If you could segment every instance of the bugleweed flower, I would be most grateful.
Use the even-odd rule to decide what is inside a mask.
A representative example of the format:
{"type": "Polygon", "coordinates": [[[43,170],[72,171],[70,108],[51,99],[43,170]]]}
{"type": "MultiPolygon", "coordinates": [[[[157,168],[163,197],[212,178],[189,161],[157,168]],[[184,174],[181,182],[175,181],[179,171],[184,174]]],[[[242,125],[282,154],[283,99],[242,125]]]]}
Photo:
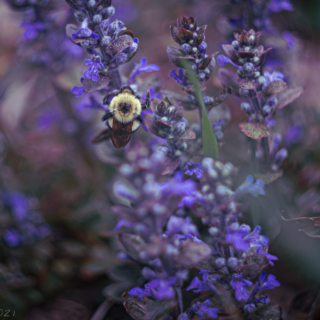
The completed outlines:
{"type": "Polygon", "coordinates": [[[190,310],[190,311],[200,315],[198,316],[203,317],[204,317],[204,314],[208,315],[211,318],[216,318],[217,316],[218,308],[209,308],[211,301],[208,299],[202,303],[198,303],[194,304],[190,310]]]}
{"type": "Polygon", "coordinates": [[[115,9],[111,5],[111,0],[102,2],[93,0],[86,0],[80,1],[68,0],[67,2],[72,8],[76,9],[75,18],[82,24],[79,28],[75,25],[67,25],[67,35],[72,42],[87,49],[88,54],[93,54],[93,58],[85,61],[92,61],[89,71],[85,71],[85,78],[97,82],[101,80],[102,82],[90,87],[89,92],[101,89],[110,82],[114,88],[120,89],[122,85],[117,69],[120,65],[126,63],[132,59],[138,48],[138,40],[131,31],[126,30],[123,22],[118,20],[111,22],[110,18],[115,14],[115,9]]]}
{"type": "Polygon", "coordinates": [[[100,77],[99,78],[98,69],[103,69],[103,65],[101,62],[101,58],[102,57],[93,55],[92,59],[87,59],[85,60],[85,64],[90,66],[90,68],[86,71],[84,73],[84,77],[87,79],[91,79],[94,81],[98,81],[100,77]]]}
{"type": "Polygon", "coordinates": [[[238,301],[245,300],[247,300],[248,299],[250,294],[245,288],[245,287],[252,286],[252,282],[244,279],[242,277],[242,273],[238,274],[233,274],[232,277],[230,284],[235,290],[235,295],[238,301]]]}

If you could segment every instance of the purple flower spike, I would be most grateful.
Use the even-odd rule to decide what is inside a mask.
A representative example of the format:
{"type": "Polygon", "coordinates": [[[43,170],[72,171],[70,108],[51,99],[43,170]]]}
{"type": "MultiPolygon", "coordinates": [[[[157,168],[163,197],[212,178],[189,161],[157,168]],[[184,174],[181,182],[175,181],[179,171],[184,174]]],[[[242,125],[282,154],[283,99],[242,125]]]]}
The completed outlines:
{"type": "Polygon", "coordinates": [[[261,276],[260,276],[259,280],[256,285],[257,285],[258,290],[274,289],[276,287],[280,286],[280,283],[277,281],[275,276],[271,274],[268,275],[267,280],[266,277],[266,272],[262,272],[261,276]]]}
{"type": "Polygon", "coordinates": [[[187,162],[187,170],[185,172],[186,175],[192,176],[194,173],[199,180],[202,176],[203,172],[202,163],[195,163],[191,160],[188,164],[187,162]]]}
{"type": "Polygon", "coordinates": [[[210,299],[208,299],[202,303],[198,303],[192,306],[192,311],[199,314],[200,318],[204,316],[204,313],[208,315],[208,316],[212,318],[216,318],[217,316],[218,308],[209,308],[210,302],[211,302],[210,299]]]}
{"type": "Polygon", "coordinates": [[[274,263],[271,261],[273,260],[275,261],[279,259],[277,257],[266,252],[262,252],[262,248],[260,247],[259,246],[256,253],[258,254],[262,254],[261,253],[267,257],[271,266],[274,266],[274,263]]]}
{"type": "Polygon", "coordinates": [[[245,287],[252,286],[252,282],[244,279],[242,277],[242,273],[238,274],[233,274],[230,284],[235,290],[235,294],[237,301],[246,300],[249,298],[250,294],[245,288],[245,287]]]}
{"type": "Polygon", "coordinates": [[[103,68],[103,64],[101,62],[101,57],[99,56],[93,55],[92,59],[86,59],[85,62],[86,65],[90,65],[90,68],[86,71],[84,73],[84,77],[87,79],[91,79],[94,81],[98,81],[100,77],[98,72],[98,68],[101,69],[103,68]]]}

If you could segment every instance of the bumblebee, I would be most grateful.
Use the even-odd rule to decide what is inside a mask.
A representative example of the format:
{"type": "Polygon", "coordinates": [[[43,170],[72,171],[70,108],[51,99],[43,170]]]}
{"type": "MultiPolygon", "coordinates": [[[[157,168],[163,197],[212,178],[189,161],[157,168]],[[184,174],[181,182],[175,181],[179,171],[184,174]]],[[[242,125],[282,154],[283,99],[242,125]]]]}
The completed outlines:
{"type": "Polygon", "coordinates": [[[103,100],[106,105],[109,105],[109,112],[105,114],[102,120],[107,122],[107,124],[111,132],[111,139],[115,148],[119,149],[125,147],[129,141],[132,133],[135,132],[143,121],[141,115],[141,113],[144,109],[149,108],[150,102],[150,94],[148,90],[146,100],[143,104],[140,101],[140,97],[135,95],[134,91],[132,90],[130,86],[124,86],[117,92],[107,95],[103,100]]]}

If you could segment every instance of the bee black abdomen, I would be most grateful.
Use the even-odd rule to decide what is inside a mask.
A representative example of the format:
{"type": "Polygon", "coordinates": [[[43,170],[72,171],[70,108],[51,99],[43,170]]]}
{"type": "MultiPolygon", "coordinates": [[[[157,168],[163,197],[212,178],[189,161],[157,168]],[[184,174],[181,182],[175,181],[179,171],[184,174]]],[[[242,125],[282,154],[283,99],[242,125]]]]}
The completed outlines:
{"type": "Polygon", "coordinates": [[[113,123],[112,132],[112,137],[111,135],[112,142],[115,148],[119,149],[125,147],[129,141],[131,136],[132,130],[133,121],[132,121],[128,123],[122,123],[114,119],[113,123]]]}

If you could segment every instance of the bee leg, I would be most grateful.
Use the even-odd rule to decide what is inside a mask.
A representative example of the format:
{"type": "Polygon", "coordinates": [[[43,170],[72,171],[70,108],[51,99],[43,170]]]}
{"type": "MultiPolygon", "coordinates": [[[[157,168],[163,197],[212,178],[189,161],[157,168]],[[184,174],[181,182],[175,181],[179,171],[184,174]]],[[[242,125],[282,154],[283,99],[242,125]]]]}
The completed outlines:
{"type": "Polygon", "coordinates": [[[142,119],[141,115],[140,115],[136,117],[136,121],[137,120],[141,123],[143,123],[143,119],[142,119]]]}
{"type": "Polygon", "coordinates": [[[102,122],[103,121],[107,120],[113,117],[113,114],[110,112],[106,113],[102,118],[102,122]]]}
{"type": "Polygon", "coordinates": [[[115,96],[119,94],[119,91],[115,92],[114,92],[107,95],[103,98],[103,101],[105,105],[109,105],[110,103],[110,101],[108,101],[109,99],[114,97],[115,96]]]}
{"type": "Polygon", "coordinates": [[[148,89],[146,96],[146,98],[145,103],[147,108],[150,108],[150,90],[148,89]]]}

